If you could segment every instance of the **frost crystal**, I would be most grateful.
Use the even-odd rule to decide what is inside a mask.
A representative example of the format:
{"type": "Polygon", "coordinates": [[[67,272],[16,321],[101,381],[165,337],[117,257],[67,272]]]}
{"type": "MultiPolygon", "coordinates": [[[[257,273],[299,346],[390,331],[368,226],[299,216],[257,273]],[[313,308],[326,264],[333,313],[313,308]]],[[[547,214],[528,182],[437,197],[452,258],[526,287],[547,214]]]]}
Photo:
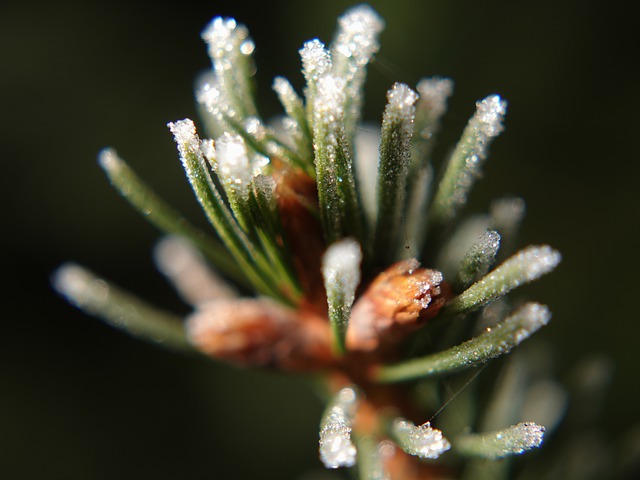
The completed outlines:
{"type": "Polygon", "coordinates": [[[202,33],[202,37],[208,45],[209,51],[218,85],[233,108],[244,115],[255,115],[255,109],[250,92],[249,78],[253,73],[253,66],[250,60],[250,55],[253,51],[253,43],[249,37],[247,29],[242,25],[238,25],[234,19],[224,19],[217,16],[202,33]]]}
{"type": "Polygon", "coordinates": [[[456,297],[450,305],[453,310],[462,311],[476,308],[504,295],[520,285],[530,282],[551,271],[558,265],[561,259],[561,255],[550,247],[546,246],[529,246],[508,259],[494,270],[456,297]]]}
{"type": "Polygon", "coordinates": [[[352,306],[355,298],[356,289],[360,282],[360,265],[362,261],[362,252],[360,246],[355,240],[348,238],[331,245],[327,250],[322,259],[322,270],[329,308],[329,316],[334,328],[338,333],[340,341],[344,341],[352,306]]]}
{"type": "Polygon", "coordinates": [[[416,426],[404,419],[398,417],[393,424],[393,430],[398,439],[400,447],[407,453],[426,459],[436,459],[451,447],[450,442],[445,438],[440,430],[431,427],[429,422],[422,425],[416,426]]]}
{"type": "Polygon", "coordinates": [[[499,249],[501,237],[499,233],[495,230],[487,229],[479,236],[477,240],[468,251],[461,263],[459,271],[459,280],[462,285],[467,286],[476,279],[484,275],[494,261],[499,249]]]}
{"type": "Polygon", "coordinates": [[[396,247],[398,243],[400,224],[403,217],[403,209],[411,149],[411,137],[414,129],[415,109],[414,104],[418,97],[414,91],[404,84],[396,83],[387,93],[388,102],[383,115],[379,160],[379,167],[377,185],[378,216],[376,220],[376,225],[374,251],[381,259],[392,260],[396,253],[396,247]]]}
{"type": "Polygon", "coordinates": [[[355,465],[356,453],[356,449],[351,440],[351,428],[347,427],[344,423],[335,422],[327,425],[320,431],[320,450],[321,460],[327,468],[349,467],[355,465]]]}
{"type": "Polygon", "coordinates": [[[324,44],[317,39],[304,43],[303,47],[299,52],[301,56],[303,66],[302,71],[310,91],[309,93],[313,94],[314,88],[316,83],[319,78],[331,70],[331,57],[329,51],[325,49],[324,44]]]}
{"type": "Polygon", "coordinates": [[[542,444],[545,428],[532,422],[523,422],[498,431],[476,434],[469,434],[463,435],[456,440],[456,447],[461,453],[482,458],[495,460],[508,456],[521,454],[533,448],[537,448],[542,444]]]}
{"type": "Polygon", "coordinates": [[[224,133],[215,143],[216,172],[224,184],[239,192],[246,193],[247,188],[252,177],[249,165],[246,148],[244,142],[240,136],[224,133]]]}
{"type": "Polygon", "coordinates": [[[357,450],[351,439],[351,422],[355,412],[357,397],[355,390],[352,388],[343,388],[335,397],[332,403],[326,411],[321,424],[319,445],[320,457],[322,461],[327,468],[349,467],[355,464],[357,450]]]}
{"type": "Polygon", "coordinates": [[[533,303],[528,303],[518,310],[513,316],[506,320],[506,322],[512,322],[516,321],[522,326],[514,335],[515,345],[517,345],[526,339],[550,321],[551,314],[547,306],[531,302],[533,303]]]}
{"type": "Polygon", "coordinates": [[[331,290],[338,290],[345,293],[344,297],[349,299],[353,302],[355,291],[360,281],[360,264],[362,260],[362,253],[359,244],[350,238],[345,240],[335,243],[329,247],[323,257],[322,266],[323,275],[326,287],[331,290]]]}
{"type": "Polygon", "coordinates": [[[379,44],[377,38],[379,34],[384,28],[384,21],[369,6],[361,5],[348,11],[338,19],[339,26],[339,30],[332,46],[332,50],[338,62],[336,53],[342,56],[353,59],[356,66],[361,67],[368,63],[372,55],[379,50],[379,44]]]}
{"type": "Polygon", "coordinates": [[[388,104],[383,121],[383,129],[384,127],[384,122],[401,122],[405,125],[411,125],[415,111],[414,104],[418,98],[418,94],[406,85],[399,83],[395,83],[392,88],[387,94],[388,104]]]}
{"type": "Polygon", "coordinates": [[[343,112],[343,107],[346,99],[344,86],[345,84],[344,79],[331,75],[326,75],[319,78],[317,86],[318,88],[314,104],[314,121],[321,122],[333,130],[343,122],[342,116],[343,112]]]}
{"type": "Polygon", "coordinates": [[[227,97],[221,90],[214,75],[209,74],[203,76],[198,83],[196,90],[196,99],[198,103],[208,115],[204,115],[205,120],[212,136],[216,137],[229,130],[228,119],[239,120],[239,115],[234,108],[230,105],[227,97]]]}
{"type": "Polygon", "coordinates": [[[185,119],[175,122],[169,123],[168,125],[178,146],[179,152],[184,165],[186,157],[193,155],[202,155],[200,147],[200,141],[197,135],[195,125],[193,121],[189,119],[185,119]]]}
{"type": "Polygon", "coordinates": [[[536,448],[540,446],[543,440],[545,427],[533,423],[523,422],[511,427],[506,435],[504,433],[502,437],[514,453],[521,453],[532,448],[536,448]]]}
{"type": "Polygon", "coordinates": [[[520,282],[532,281],[549,272],[555,268],[559,263],[562,257],[559,253],[548,246],[542,246],[538,247],[532,246],[523,250],[512,258],[513,265],[519,264],[522,270],[523,274],[522,278],[520,282]]]}
{"type": "Polygon", "coordinates": [[[331,45],[331,49],[333,64],[333,74],[345,79],[345,87],[347,103],[345,114],[346,118],[347,130],[352,132],[360,119],[360,111],[363,98],[362,87],[364,83],[366,72],[366,66],[370,61],[372,57],[379,49],[378,36],[384,27],[384,22],[369,6],[361,5],[351,9],[339,18],[339,29],[335,39],[331,45]]]}

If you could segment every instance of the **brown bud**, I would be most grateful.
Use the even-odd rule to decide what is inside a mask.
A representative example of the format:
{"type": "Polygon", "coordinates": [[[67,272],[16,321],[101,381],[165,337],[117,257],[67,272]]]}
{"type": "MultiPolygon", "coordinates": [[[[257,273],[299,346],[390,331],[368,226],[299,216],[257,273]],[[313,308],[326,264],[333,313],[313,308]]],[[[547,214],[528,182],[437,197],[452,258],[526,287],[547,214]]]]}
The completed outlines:
{"type": "Polygon", "coordinates": [[[308,316],[302,317],[296,312],[286,308],[270,300],[260,299],[222,300],[208,303],[203,305],[187,319],[186,327],[189,340],[200,350],[206,354],[216,358],[246,366],[272,367],[292,371],[316,370],[327,366],[333,361],[330,343],[330,329],[327,322],[317,317],[308,316]]]}
{"type": "Polygon", "coordinates": [[[274,176],[276,183],[276,200],[279,213],[288,248],[292,252],[292,256],[297,275],[305,295],[301,308],[310,310],[319,315],[327,315],[327,303],[323,280],[321,274],[321,258],[325,248],[323,231],[317,216],[318,204],[316,182],[301,170],[294,170],[282,165],[275,169],[274,176]]]}
{"type": "Polygon", "coordinates": [[[437,314],[450,296],[449,286],[443,281],[442,274],[435,270],[420,268],[417,260],[411,259],[396,263],[378,275],[354,305],[347,333],[347,349],[369,352],[395,345],[410,333],[416,330],[428,320],[437,314]]]}

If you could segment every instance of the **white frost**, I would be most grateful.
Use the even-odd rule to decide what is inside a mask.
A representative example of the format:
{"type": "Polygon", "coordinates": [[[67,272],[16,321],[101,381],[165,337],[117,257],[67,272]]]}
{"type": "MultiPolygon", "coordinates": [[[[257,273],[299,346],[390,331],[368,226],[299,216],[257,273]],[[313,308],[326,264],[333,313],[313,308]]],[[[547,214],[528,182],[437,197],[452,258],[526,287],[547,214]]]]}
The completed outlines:
{"type": "Polygon", "coordinates": [[[534,448],[538,448],[542,443],[545,431],[544,427],[532,422],[523,422],[501,430],[483,433],[473,434],[464,434],[456,439],[456,449],[461,453],[471,456],[494,460],[513,455],[518,455],[534,448]]]}
{"type": "Polygon", "coordinates": [[[354,465],[356,460],[356,448],[351,439],[351,422],[356,410],[357,394],[353,388],[347,387],[338,392],[323,417],[320,430],[319,451],[321,460],[327,468],[349,467],[354,465]]]}
{"type": "Polygon", "coordinates": [[[503,430],[496,432],[492,434],[497,445],[501,447],[498,457],[501,457],[509,455],[520,454],[533,448],[538,448],[542,443],[545,430],[543,426],[528,422],[523,422],[503,430]]]}
{"type": "Polygon", "coordinates": [[[183,165],[185,165],[188,157],[195,155],[196,156],[202,156],[202,152],[200,147],[201,143],[196,131],[195,123],[189,118],[169,123],[168,126],[173,135],[178,148],[183,165]]]}
{"type": "Polygon", "coordinates": [[[384,27],[384,22],[380,16],[370,7],[366,5],[360,5],[349,10],[338,19],[339,29],[337,33],[336,38],[332,44],[332,51],[348,58],[353,58],[355,64],[362,67],[368,63],[372,55],[378,51],[379,47],[378,36],[384,27]]]}
{"type": "Polygon", "coordinates": [[[516,346],[517,345],[529,337],[543,326],[545,326],[551,320],[551,313],[547,306],[536,303],[530,302],[521,307],[514,315],[504,322],[508,322],[517,321],[522,327],[516,332],[514,340],[516,346]]]}
{"type": "Polygon", "coordinates": [[[329,52],[321,41],[317,39],[314,39],[305,43],[299,52],[301,56],[303,68],[302,69],[303,74],[308,85],[311,87],[315,84],[318,78],[326,74],[331,68],[331,57],[329,52]]]}
{"type": "Polygon", "coordinates": [[[362,254],[360,246],[355,240],[348,238],[331,245],[324,254],[322,262],[322,271],[326,286],[331,289],[336,288],[345,292],[349,292],[353,295],[360,281],[360,264],[362,260],[362,254]]]}
{"type": "Polygon", "coordinates": [[[530,246],[518,252],[470,287],[453,300],[451,305],[455,310],[462,311],[476,308],[504,295],[521,285],[530,282],[551,271],[558,265],[561,259],[561,254],[547,245],[541,246],[530,246]]]}
{"type": "Polygon", "coordinates": [[[393,422],[393,432],[397,436],[400,447],[407,453],[426,459],[436,459],[451,447],[450,443],[443,435],[441,431],[430,426],[430,422],[417,426],[405,419],[399,418],[393,422]]]}
{"type": "Polygon", "coordinates": [[[238,135],[228,133],[224,133],[221,137],[216,140],[214,146],[215,150],[214,152],[216,172],[224,185],[226,190],[230,189],[235,193],[245,198],[249,191],[249,186],[253,177],[261,173],[263,168],[268,162],[268,158],[260,155],[253,155],[251,159],[243,138],[238,135]]]}
{"type": "Polygon", "coordinates": [[[346,100],[344,79],[336,76],[327,74],[319,78],[317,84],[317,94],[314,100],[314,120],[323,124],[334,127],[342,123],[343,108],[346,100]]]}
{"type": "Polygon", "coordinates": [[[415,109],[414,104],[418,98],[418,94],[405,84],[399,83],[395,83],[387,94],[388,104],[385,112],[387,121],[402,122],[411,122],[415,113],[415,109]]]}
{"type": "Polygon", "coordinates": [[[501,99],[499,95],[492,95],[476,103],[476,112],[472,120],[473,125],[477,132],[479,141],[482,143],[498,135],[504,130],[503,121],[507,106],[507,102],[501,99]]]}

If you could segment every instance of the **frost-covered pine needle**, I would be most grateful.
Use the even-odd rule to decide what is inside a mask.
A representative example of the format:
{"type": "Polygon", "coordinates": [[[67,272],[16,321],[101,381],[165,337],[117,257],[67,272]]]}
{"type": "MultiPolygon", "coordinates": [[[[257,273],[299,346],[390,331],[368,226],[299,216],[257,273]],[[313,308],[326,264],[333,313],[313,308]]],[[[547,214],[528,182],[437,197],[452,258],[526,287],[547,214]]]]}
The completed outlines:
{"type": "Polygon", "coordinates": [[[454,150],[450,158],[435,195],[430,212],[430,219],[437,223],[444,223],[453,219],[462,206],[466,203],[468,194],[480,171],[488,153],[488,149],[493,140],[503,131],[503,119],[506,112],[507,103],[497,95],[492,95],[476,103],[476,111],[470,120],[454,150]]]}
{"type": "Polygon", "coordinates": [[[416,93],[406,85],[396,83],[387,94],[388,102],[383,115],[380,145],[380,151],[377,186],[376,192],[377,198],[377,214],[375,236],[374,255],[381,261],[386,262],[393,261],[397,248],[402,215],[409,162],[415,115],[415,108],[414,104],[418,97],[416,93]]]}
{"type": "Polygon", "coordinates": [[[486,304],[506,294],[520,285],[530,282],[551,271],[560,263],[561,255],[557,251],[548,246],[531,246],[522,250],[507,260],[487,275],[456,297],[447,307],[450,311],[458,313],[473,310],[486,304]]]}
{"type": "Polygon", "coordinates": [[[197,198],[211,222],[225,243],[239,246],[240,239],[233,238],[241,234],[230,212],[226,207],[221,195],[213,182],[209,173],[208,166],[201,148],[201,143],[196,131],[195,125],[191,119],[186,119],[168,124],[176,142],[182,163],[197,198]]]}
{"type": "Polygon", "coordinates": [[[254,106],[250,80],[254,70],[251,55],[254,49],[253,41],[249,38],[247,29],[244,25],[240,25],[232,18],[215,17],[203,32],[202,37],[208,45],[208,49],[213,65],[218,87],[231,109],[225,113],[231,117],[241,118],[257,114],[254,106]]]}
{"type": "Polygon", "coordinates": [[[380,367],[375,376],[381,382],[396,382],[452,373],[481,364],[507,353],[549,322],[551,314],[546,306],[535,303],[527,303],[508,318],[478,336],[446,350],[427,356],[388,366],[380,367]]]}
{"type": "Polygon", "coordinates": [[[325,253],[322,259],[322,270],[329,309],[329,319],[331,323],[337,350],[343,352],[345,347],[345,338],[356,290],[360,282],[360,265],[362,261],[362,254],[360,246],[355,240],[348,238],[331,245],[325,253]]]}
{"type": "Polygon", "coordinates": [[[306,99],[308,123],[310,124],[310,129],[313,134],[314,126],[314,117],[313,110],[316,102],[317,86],[318,80],[330,72],[331,68],[331,55],[320,40],[315,39],[305,43],[299,52],[302,60],[302,72],[306,81],[305,94],[306,99]]]}
{"type": "Polygon", "coordinates": [[[312,124],[315,153],[315,167],[319,202],[325,238],[329,244],[349,235],[362,238],[362,216],[356,189],[353,164],[345,132],[344,118],[345,94],[345,79],[329,74],[317,78],[317,90],[314,99],[312,124]]]}
{"type": "Polygon", "coordinates": [[[179,237],[171,236],[162,239],[156,246],[154,250],[154,260],[159,270],[167,277],[183,299],[189,304],[194,306],[214,300],[236,298],[238,294],[235,288],[218,276],[205,262],[199,251],[188,242],[179,237]]]}
{"type": "Polygon", "coordinates": [[[416,104],[416,135],[414,141],[414,146],[415,158],[412,158],[412,162],[418,167],[427,161],[435,143],[435,137],[440,128],[441,119],[447,108],[447,102],[453,91],[453,80],[446,78],[434,77],[422,79],[418,84],[416,88],[419,95],[419,99],[416,104]]]}
{"type": "Polygon", "coordinates": [[[441,120],[447,108],[447,101],[453,90],[453,81],[446,78],[433,77],[422,79],[416,87],[420,98],[416,101],[415,132],[412,139],[411,155],[406,187],[407,197],[405,219],[405,227],[408,245],[412,245],[412,255],[420,256],[427,229],[427,222],[425,216],[430,198],[434,173],[430,160],[437,134],[440,130],[441,120]]]}
{"type": "Polygon", "coordinates": [[[226,132],[215,141],[213,154],[214,158],[213,165],[227,196],[230,204],[236,217],[247,232],[250,224],[249,199],[251,181],[255,176],[260,174],[269,162],[269,158],[258,154],[250,154],[242,137],[238,135],[226,132]]]}
{"type": "Polygon", "coordinates": [[[209,168],[201,147],[201,143],[192,120],[186,119],[168,124],[177,144],[183,166],[195,194],[210,222],[214,227],[234,258],[253,285],[262,293],[279,299],[286,303],[290,303],[290,299],[285,296],[270,279],[270,271],[266,269],[263,256],[249,240],[238,224],[223,200],[209,172],[209,168]]]}
{"type": "Polygon", "coordinates": [[[426,459],[436,459],[445,452],[450,449],[451,445],[449,441],[444,437],[441,431],[432,427],[429,422],[416,426],[411,422],[402,418],[396,418],[392,425],[392,431],[400,447],[407,453],[426,459]]]}
{"type": "Polygon", "coordinates": [[[464,218],[457,224],[455,229],[449,233],[444,241],[436,260],[435,265],[447,278],[455,279],[460,267],[460,265],[466,255],[483,232],[491,227],[490,218],[485,214],[476,214],[464,218]]]}
{"type": "Polygon", "coordinates": [[[532,422],[523,422],[501,430],[484,433],[470,434],[464,434],[456,438],[454,443],[454,447],[457,452],[462,455],[493,460],[499,459],[504,457],[521,454],[534,448],[538,448],[542,444],[545,428],[532,422]]]}
{"type": "Polygon", "coordinates": [[[320,427],[319,452],[321,461],[328,468],[349,467],[355,465],[357,450],[351,438],[351,427],[357,404],[357,394],[354,388],[348,387],[339,391],[331,402],[323,415],[320,427]]]}
{"type": "Polygon", "coordinates": [[[467,287],[476,280],[485,275],[496,257],[500,244],[500,234],[494,230],[488,229],[483,232],[464,257],[460,265],[458,272],[458,282],[462,287],[467,287]]]}
{"type": "Polygon", "coordinates": [[[240,136],[226,132],[220,137],[216,141],[214,145],[215,170],[228,195],[241,198],[248,196],[249,185],[253,176],[245,143],[240,136]]]}
{"type": "Polygon", "coordinates": [[[331,45],[331,51],[334,74],[345,79],[346,104],[345,109],[345,121],[348,137],[360,121],[360,112],[363,99],[363,86],[366,74],[366,66],[379,49],[378,37],[384,27],[384,21],[372,8],[366,5],[359,5],[349,10],[338,19],[339,28],[335,38],[331,45]]]}
{"type": "Polygon", "coordinates": [[[307,118],[307,113],[302,100],[295,91],[289,81],[282,77],[275,77],[273,84],[273,89],[277,94],[279,99],[285,110],[287,117],[283,123],[284,128],[295,148],[297,154],[305,163],[312,164],[313,148],[311,141],[311,132],[307,118]]]}
{"type": "Polygon", "coordinates": [[[151,306],[138,298],[118,288],[84,268],[74,264],[65,264],[56,271],[53,278],[53,287],[70,302],[80,309],[102,319],[109,324],[130,334],[175,349],[190,349],[180,318],[151,306]]]}

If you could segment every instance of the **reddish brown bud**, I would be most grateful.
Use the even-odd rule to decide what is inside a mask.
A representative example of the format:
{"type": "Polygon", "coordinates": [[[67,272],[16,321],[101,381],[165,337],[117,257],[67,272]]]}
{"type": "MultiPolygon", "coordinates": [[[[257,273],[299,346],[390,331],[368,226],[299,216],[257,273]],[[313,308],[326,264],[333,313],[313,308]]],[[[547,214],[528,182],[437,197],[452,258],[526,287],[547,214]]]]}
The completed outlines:
{"type": "Polygon", "coordinates": [[[222,300],[204,304],[187,319],[186,327],[189,340],[200,350],[206,354],[219,359],[247,366],[273,367],[291,371],[315,370],[325,367],[332,362],[330,339],[330,330],[327,322],[319,318],[309,316],[301,317],[297,313],[267,299],[243,299],[241,300],[222,300]]]}
{"type": "Polygon", "coordinates": [[[435,270],[420,268],[418,260],[412,259],[396,263],[378,275],[354,305],[347,333],[347,348],[351,350],[364,351],[372,351],[385,348],[396,344],[421,326],[429,319],[436,315],[450,296],[450,289],[443,279],[441,273],[435,270]]]}
{"type": "Polygon", "coordinates": [[[323,231],[317,215],[318,205],[316,182],[301,170],[293,170],[281,164],[275,171],[273,176],[276,182],[276,201],[287,244],[292,255],[298,278],[305,293],[302,308],[310,310],[320,315],[327,315],[327,303],[323,280],[321,274],[321,258],[325,248],[323,231]]]}

